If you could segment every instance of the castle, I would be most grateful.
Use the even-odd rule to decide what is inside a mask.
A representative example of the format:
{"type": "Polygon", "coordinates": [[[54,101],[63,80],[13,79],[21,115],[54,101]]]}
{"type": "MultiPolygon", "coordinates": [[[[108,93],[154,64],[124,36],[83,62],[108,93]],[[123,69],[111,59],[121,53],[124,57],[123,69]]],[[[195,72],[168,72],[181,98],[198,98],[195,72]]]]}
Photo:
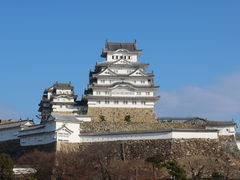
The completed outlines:
{"type": "Polygon", "coordinates": [[[194,138],[203,139],[217,139],[221,136],[230,136],[235,139],[240,149],[240,135],[235,133],[237,127],[235,121],[211,121],[204,119],[195,117],[191,118],[156,118],[154,111],[154,106],[159,98],[156,91],[160,88],[154,84],[154,74],[146,72],[148,65],[139,61],[142,50],[137,49],[136,42],[126,43],[120,43],[106,42],[105,47],[102,52],[101,56],[105,61],[96,63],[95,70],[89,73],[89,83],[80,102],[74,92],[74,87],[69,83],[61,83],[57,82],[49,88],[45,89],[39,107],[41,123],[36,125],[32,120],[25,120],[0,123],[0,143],[15,140],[23,147],[28,147],[51,144],[52,143],[72,143],[95,142],[155,139],[190,139],[194,138]],[[141,128],[136,128],[125,130],[124,129],[100,131],[96,128],[91,131],[86,131],[86,124],[95,124],[97,126],[102,123],[113,123],[117,127],[123,125],[130,127],[131,123],[135,126],[141,126],[141,128]],[[163,123],[174,124],[180,124],[180,128],[173,127],[165,128],[161,128],[163,123]],[[152,128],[147,128],[150,124],[152,128]]]}

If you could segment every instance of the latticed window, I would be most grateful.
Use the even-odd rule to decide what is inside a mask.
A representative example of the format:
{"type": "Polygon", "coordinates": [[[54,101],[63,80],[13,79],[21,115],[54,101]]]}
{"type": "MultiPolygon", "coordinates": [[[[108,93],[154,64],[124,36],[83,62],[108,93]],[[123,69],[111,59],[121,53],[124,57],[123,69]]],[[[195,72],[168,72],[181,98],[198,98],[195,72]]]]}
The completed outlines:
{"type": "Polygon", "coordinates": [[[123,101],[123,104],[128,104],[128,101],[123,101]]]}
{"type": "Polygon", "coordinates": [[[69,134],[67,133],[60,133],[59,131],[58,136],[61,137],[69,137],[69,134]]]}
{"type": "Polygon", "coordinates": [[[109,104],[111,102],[109,100],[105,100],[105,104],[109,104]]]}

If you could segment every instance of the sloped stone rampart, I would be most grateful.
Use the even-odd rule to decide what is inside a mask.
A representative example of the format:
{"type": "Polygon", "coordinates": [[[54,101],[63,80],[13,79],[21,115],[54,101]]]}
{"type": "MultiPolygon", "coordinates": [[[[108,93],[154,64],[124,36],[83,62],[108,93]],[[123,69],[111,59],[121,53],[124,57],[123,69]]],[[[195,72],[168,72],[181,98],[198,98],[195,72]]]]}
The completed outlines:
{"type": "MultiPolygon", "coordinates": [[[[102,142],[94,143],[69,144],[63,143],[60,146],[60,150],[64,152],[73,151],[86,152],[82,154],[92,154],[103,158],[113,162],[133,162],[137,160],[144,161],[148,157],[158,154],[164,155],[167,159],[174,159],[178,161],[182,166],[182,167],[187,168],[188,176],[191,180],[191,172],[192,164],[196,171],[199,168],[203,167],[204,171],[203,177],[208,178],[212,176],[212,172],[216,171],[225,173],[230,170],[229,178],[236,179],[240,179],[240,158],[238,158],[240,151],[235,149],[233,154],[231,147],[227,153],[226,149],[222,145],[223,140],[197,139],[170,139],[166,140],[160,139],[162,140],[151,140],[129,141],[102,142]]],[[[235,146],[233,141],[224,141],[225,145],[235,146]]],[[[144,167],[138,166],[139,171],[144,167]]],[[[137,167],[136,163],[133,167],[137,167]]]]}
{"type": "MultiPolygon", "coordinates": [[[[117,159],[121,156],[121,150],[123,147],[123,151],[127,160],[146,158],[154,154],[162,154],[170,158],[179,158],[189,156],[203,156],[216,157],[220,157],[224,154],[228,154],[232,156],[230,148],[228,153],[223,149],[225,149],[222,145],[222,141],[218,140],[206,139],[163,139],[159,140],[141,140],[123,141],[105,142],[83,143],[65,143],[63,142],[59,143],[59,150],[64,151],[80,151],[84,150],[88,148],[94,148],[94,146],[105,149],[108,148],[112,150],[110,151],[116,152],[117,157],[114,158],[117,159]]],[[[240,150],[234,149],[235,158],[240,160],[237,156],[240,155],[240,150]]],[[[234,141],[225,141],[225,145],[230,144],[234,147],[234,141]]]]}
{"type": "Polygon", "coordinates": [[[88,115],[91,116],[93,121],[97,121],[98,122],[102,121],[119,122],[124,122],[126,116],[130,116],[130,121],[133,122],[156,122],[155,118],[154,109],[150,108],[104,108],[106,107],[102,108],[89,107],[88,110],[88,115]]]}
{"type": "Polygon", "coordinates": [[[169,123],[167,122],[163,123],[159,123],[156,121],[151,123],[143,122],[107,122],[109,121],[103,122],[97,122],[91,121],[93,122],[86,122],[81,124],[81,133],[97,133],[116,132],[120,132],[148,130],[154,130],[173,129],[199,129],[199,127],[197,126],[181,123],[169,123]]]}

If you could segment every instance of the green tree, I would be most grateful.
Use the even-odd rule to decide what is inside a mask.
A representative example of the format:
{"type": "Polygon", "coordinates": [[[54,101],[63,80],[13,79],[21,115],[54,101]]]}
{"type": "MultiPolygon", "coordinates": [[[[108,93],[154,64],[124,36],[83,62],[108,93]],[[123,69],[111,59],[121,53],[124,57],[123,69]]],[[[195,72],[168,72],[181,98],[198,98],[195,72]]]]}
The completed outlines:
{"type": "Polygon", "coordinates": [[[180,165],[176,160],[169,160],[171,161],[166,161],[164,164],[164,165],[168,170],[169,174],[171,175],[173,179],[178,180],[185,180],[187,175],[186,176],[186,172],[180,165]]]}
{"type": "Polygon", "coordinates": [[[145,162],[152,163],[154,166],[155,167],[159,168],[162,167],[165,161],[165,157],[164,157],[161,155],[158,154],[147,158],[145,161],[145,162]]]}
{"type": "Polygon", "coordinates": [[[14,178],[13,171],[13,162],[10,156],[6,154],[2,153],[1,155],[0,153],[0,179],[3,180],[12,180],[14,178]]]}
{"type": "Polygon", "coordinates": [[[147,158],[146,160],[145,158],[145,162],[153,164],[152,165],[152,170],[153,170],[152,172],[153,180],[157,179],[156,178],[155,168],[158,168],[159,169],[163,167],[164,165],[165,159],[166,161],[165,157],[159,154],[152,156],[147,158]]]}

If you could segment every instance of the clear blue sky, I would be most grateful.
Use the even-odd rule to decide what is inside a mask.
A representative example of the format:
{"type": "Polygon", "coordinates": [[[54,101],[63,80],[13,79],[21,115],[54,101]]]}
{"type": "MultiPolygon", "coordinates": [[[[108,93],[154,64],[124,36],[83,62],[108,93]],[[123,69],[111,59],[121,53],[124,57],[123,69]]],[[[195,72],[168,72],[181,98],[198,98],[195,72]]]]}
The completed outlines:
{"type": "Polygon", "coordinates": [[[87,84],[89,70],[94,68],[95,62],[101,60],[100,55],[106,39],[110,41],[120,41],[127,42],[136,39],[139,48],[144,50],[140,61],[151,63],[149,69],[154,71],[156,78],[156,83],[162,87],[160,93],[164,103],[159,105],[160,110],[165,108],[164,112],[159,111],[159,115],[174,116],[208,116],[213,119],[229,119],[234,118],[239,120],[240,112],[240,105],[236,100],[240,99],[240,87],[235,85],[240,83],[240,1],[235,0],[227,1],[218,0],[184,1],[162,1],[158,0],[152,1],[127,0],[117,1],[81,1],[43,0],[39,1],[25,0],[11,0],[7,1],[0,1],[0,82],[1,86],[0,101],[0,118],[18,118],[19,116],[33,118],[37,114],[38,104],[41,98],[43,90],[48,87],[56,81],[71,81],[75,88],[80,98],[87,84]],[[227,106],[234,110],[218,116],[217,111],[222,112],[223,107],[218,107],[214,110],[207,112],[210,108],[200,110],[208,101],[212,101],[213,106],[227,102],[227,106]],[[194,97],[199,96],[199,100],[193,101],[188,95],[192,93],[194,97]],[[222,86],[235,86],[221,92],[222,86]],[[171,106],[175,106],[180,111],[171,110],[171,106]],[[217,91],[218,100],[215,99],[215,91],[217,91]],[[181,106],[181,104],[190,104],[189,106],[181,106]],[[194,109],[190,108],[202,103],[194,109]],[[173,104],[166,106],[172,100],[173,104]],[[236,99],[229,96],[236,95],[236,99]],[[225,98],[226,100],[218,101],[225,98]]]}

